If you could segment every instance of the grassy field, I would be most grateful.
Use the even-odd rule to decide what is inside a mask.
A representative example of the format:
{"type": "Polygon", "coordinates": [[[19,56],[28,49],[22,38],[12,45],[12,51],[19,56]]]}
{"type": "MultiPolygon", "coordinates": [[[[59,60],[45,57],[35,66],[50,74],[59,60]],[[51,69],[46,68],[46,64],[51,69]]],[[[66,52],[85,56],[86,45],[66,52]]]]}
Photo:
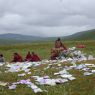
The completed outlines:
{"type": "MultiPolygon", "coordinates": [[[[52,47],[54,47],[54,42],[41,42],[43,43],[39,42],[41,43],[34,43],[28,44],[10,45],[0,46],[0,53],[3,53],[6,59],[6,61],[10,61],[12,58],[13,53],[16,52],[20,53],[23,57],[24,59],[25,57],[25,56],[29,50],[30,51],[32,52],[33,51],[40,55],[40,56],[42,59],[46,59],[50,57],[50,52],[52,47]]],[[[84,51],[86,53],[92,54],[95,55],[95,41],[67,41],[69,42],[64,42],[67,47],[69,48],[70,47],[77,46],[78,44],[82,44],[86,45],[86,48],[81,50],[84,51]]]]}
{"type": "MultiPolygon", "coordinates": [[[[95,95],[95,74],[93,75],[84,77],[82,71],[74,70],[70,70],[72,71],[68,71],[76,77],[76,80],[65,83],[60,85],[52,86],[43,86],[37,85],[42,89],[49,91],[47,92],[42,93],[34,94],[32,90],[25,85],[18,85],[16,89],[17,90],[9,90],[8,87],[4,87],[0,86],[0,95],[95,95]]],[[[39,54],[42,59],[48,59],[50,56],[50,51],[53,46],[54,46],[54,42],[44,42],[40,43],[36,43],[26,44],[4,46],[0,46],[0,53],[3,53],[6,59],[6,61],[10,61],[14,52],[19,52],[23,57],[24,58],[28,50],[29,51],[34,51],[38,54],[39,54]]],[[[75,46],[79,44],[83,44],[87,46],[86,47],[85,49],[81,49],[82,51],[83,52],[87,54],[91,54],[95,56],[95,41],[70,41],[68,42],[64,42],[67,47],[70,47],[75,46]]],[[[31,79],[31,82],[32,81],[34,80],[32,79],[31,78],[31,75],[28,75],[24,77],[18,77],[17,74],[19,73],[5,73],[3,72],[5,68],[4,67],[0,68],[0,72],[1,71],[4,73],[0,73],[0,81],[12,83],[10,82],[16,82],[18,80],[25,79],[31,79]]],[[[31,68],[32,75],[38,75],[42,76],[45,75],[49,75],[52,79],[54,76],[54,72],[57,72],[58,69],[56,69],[57,67],[56,65],[55,68],[51,68],[45,71],[43,70],[45,66],[45,65],[35,68],[31,68]],[[34,70],[36,69],[37,71],[34,70]]],[[[95,63],[95,61],[89,61],[86,63],[95,63]]],[[[22,73],[24,72],[19,72],[22,73]]]]}

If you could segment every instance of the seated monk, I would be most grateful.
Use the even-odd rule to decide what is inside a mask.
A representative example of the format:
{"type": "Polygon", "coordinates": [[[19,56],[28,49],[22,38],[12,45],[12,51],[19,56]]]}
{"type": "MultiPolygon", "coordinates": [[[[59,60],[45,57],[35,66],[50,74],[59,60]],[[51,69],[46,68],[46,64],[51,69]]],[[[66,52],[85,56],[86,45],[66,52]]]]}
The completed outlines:
{"type": "Polygon", "coordinates": [[[31,57],[32,57],[30,52],[30,50],[26,56],[25,61],[29,61],[30,62],[31,61],[31,57]]]}
{"type": "Polygon", "coordinates": [[[4,58],[3,54],[0,54],[0,62],[5,62],[5,58],[4,58]]]}
{"type": "Polygon", "coordinates": [[[32,51],[31,60],[33,62],[41,61],[41,60],[38,55],[33,52],[32,51]]]}
{"type": "Polygon", "coordinates": [[[10,62],[23,62],[23,60],[21,56],[17,53],[14,53],[14,56],[12,61],[10,62]]]}
{"type": "Polygon", "coordinates": [[[54,50],[51,50],[51,55],[50,59],[52,60],[56,60],[57,56],[58,58],[58,53],[54,50]]]}
{"type": "MultiPolygon", "coordinates": [[[[67,50],[67,49],[61,41],[61,39],[59,37],[55,42],[55,46],[52,50],[51,52],[54,51],[56,51],[56,55],[59,55],[59,53],[65,50],[67,50]]],[[[51,55],[52,55],[52,54],[51,53],[51,55]]]]}

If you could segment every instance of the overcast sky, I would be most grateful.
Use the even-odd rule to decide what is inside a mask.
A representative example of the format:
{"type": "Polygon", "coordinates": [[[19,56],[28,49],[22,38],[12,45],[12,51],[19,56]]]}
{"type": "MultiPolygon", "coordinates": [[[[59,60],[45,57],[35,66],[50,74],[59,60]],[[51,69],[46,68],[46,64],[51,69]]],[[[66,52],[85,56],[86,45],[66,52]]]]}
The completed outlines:
{"type": "Polygon", "coordinates": [[[68,35],[81,31],[95,28],[95,0],[0,0],[0,34],[7,33],[13,33],[29,35],[42,36],[64,36],[68,35]]]}

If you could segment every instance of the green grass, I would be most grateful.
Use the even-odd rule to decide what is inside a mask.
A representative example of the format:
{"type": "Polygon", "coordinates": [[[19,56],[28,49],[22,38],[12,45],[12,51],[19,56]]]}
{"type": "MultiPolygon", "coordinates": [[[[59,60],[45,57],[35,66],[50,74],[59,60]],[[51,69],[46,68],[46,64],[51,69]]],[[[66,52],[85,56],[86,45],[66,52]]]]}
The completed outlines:
{"type": "Polygon", "coordinates": [[[12,56],[13,53],[16,52],[20,53],[23,57],[24,58],[28,51],[32,51],[30,52],[34,51],[38,54],[39,54],[41,58],[48,58],[50,53],[50,49],[52,46],[52,44],[50,43],[44,43],[40,44],[38,43],[35,43],[31,44],[27,44],[15,45],[11,45],[7,46],[9,45],[5,46],[0,46],[0,53],[3,53],[7,61],[8,59],[8,61],[11,60],[12,56]]]}
{"type": "MultiPolygon", "coordinates": [[[[76,78],[76,80],[67,82],[68,83],[61,84],[54,86],[41,86],[39,85],[37,86],[44,90],[45,90],[49,91],[47,92],[42,93],[34,94],[32,90],[25,85],[18,85],[16,89],[14,90],[9,90],[8,87],[4,87],[0,86],[0,95],[95,95],[95,74],[92,74],[94,75],[84,77],[83,74],[83,72],[76,70],[70,70],[69,72],[75,76],[76,78]]],[[[0,53],[3,53],[7,61],[11,61],[12,57],[12,54],[15,52],[19,52],[23,57],[24,58],[28,50],[29,51],[34,51],[38,54],[39,54],[42,59],[48,59],[50,56],[50,51],[54,44],[54,42],[46,42],[48,43],[42,42],[44,43],[34,43],[28,44],[14,45],[0,46],[0,53]]],[[[17,74],[19,73],[4,73],[5,67],[0,67],[0,71],[4,72],[2,73],[0,73],[0,81],[9,82],[9,83],[14,82],[18,81],[16,80],[26,79],[30,78],[33,83],[35,81],[30,77],[33,75],[38,75],[42,76],[44,75],[48,75],[52,78],[56,78],[58,76],[53,76],[54,72],[58,72],[60,70],[57,67],[57,65],[54,65],[55,68],[51,68],[45,71],[44,72],[44,67],[48,66],[47,65],[43,65],[35,68],[31,68],[32,75],[28,75],[24,77],[18,77],[17,74]],[[34,70],[36,69],[37,71],[34,70]]],[[[85,49],[81,49],[83,53],[84,52],[88,54],[91,54],[95,56],[95,41],[68,41],[70,42],[65,42],[66,46],[69,47],[76,46],[78,44],[85,44],[86,46],[86,48],[85,49]]],[[[95,63],[95,61],[89,61],[86,63],[95,63]]],[[[20,73],[22,73],[21,71],[20,73]]]]}
{"type": "MultiPolygon", "coordinates": [[[[0,53],[3,53],[7,61],[10,61],[12,58],[13,53],[16,52],[20,53],[23,57],[24,59],[25,57],[25,56],[29,50],[30,51],[32,52],[33,51],[40,55],[41,58],[44,59],[49,58],[50,54],[50,51],[53,46],[54,46],[54,42],[43,42],[41,43],[37,43],[25,44],[11,45],[0,46],[0,53]]],[[[68,47],[77,46],[75,45],[81,44],[85,44],[86,45],[86,49],[82,49],[82,51],[84,51],[86,53],[90,54],[94,54],[95,56],[95,41],[67,41],[69,42],[65,42],[65,45],[68,47]]]]}

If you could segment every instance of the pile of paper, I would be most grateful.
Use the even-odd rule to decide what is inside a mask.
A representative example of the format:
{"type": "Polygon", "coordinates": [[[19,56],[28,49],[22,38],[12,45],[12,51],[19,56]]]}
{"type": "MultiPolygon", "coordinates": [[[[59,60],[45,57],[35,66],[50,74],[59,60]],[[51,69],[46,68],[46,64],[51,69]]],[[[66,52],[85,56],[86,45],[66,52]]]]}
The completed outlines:
{"type": "Polygon", "coordinates": [[[55,79],[51,79],[47,76],[42,77],[36,76],[32,76],[35,77],[36,81],[41,85],[46,85],[55,86],[57,84],[61,84],[67,82],[69,80],[60,78],[55,79]]]}

